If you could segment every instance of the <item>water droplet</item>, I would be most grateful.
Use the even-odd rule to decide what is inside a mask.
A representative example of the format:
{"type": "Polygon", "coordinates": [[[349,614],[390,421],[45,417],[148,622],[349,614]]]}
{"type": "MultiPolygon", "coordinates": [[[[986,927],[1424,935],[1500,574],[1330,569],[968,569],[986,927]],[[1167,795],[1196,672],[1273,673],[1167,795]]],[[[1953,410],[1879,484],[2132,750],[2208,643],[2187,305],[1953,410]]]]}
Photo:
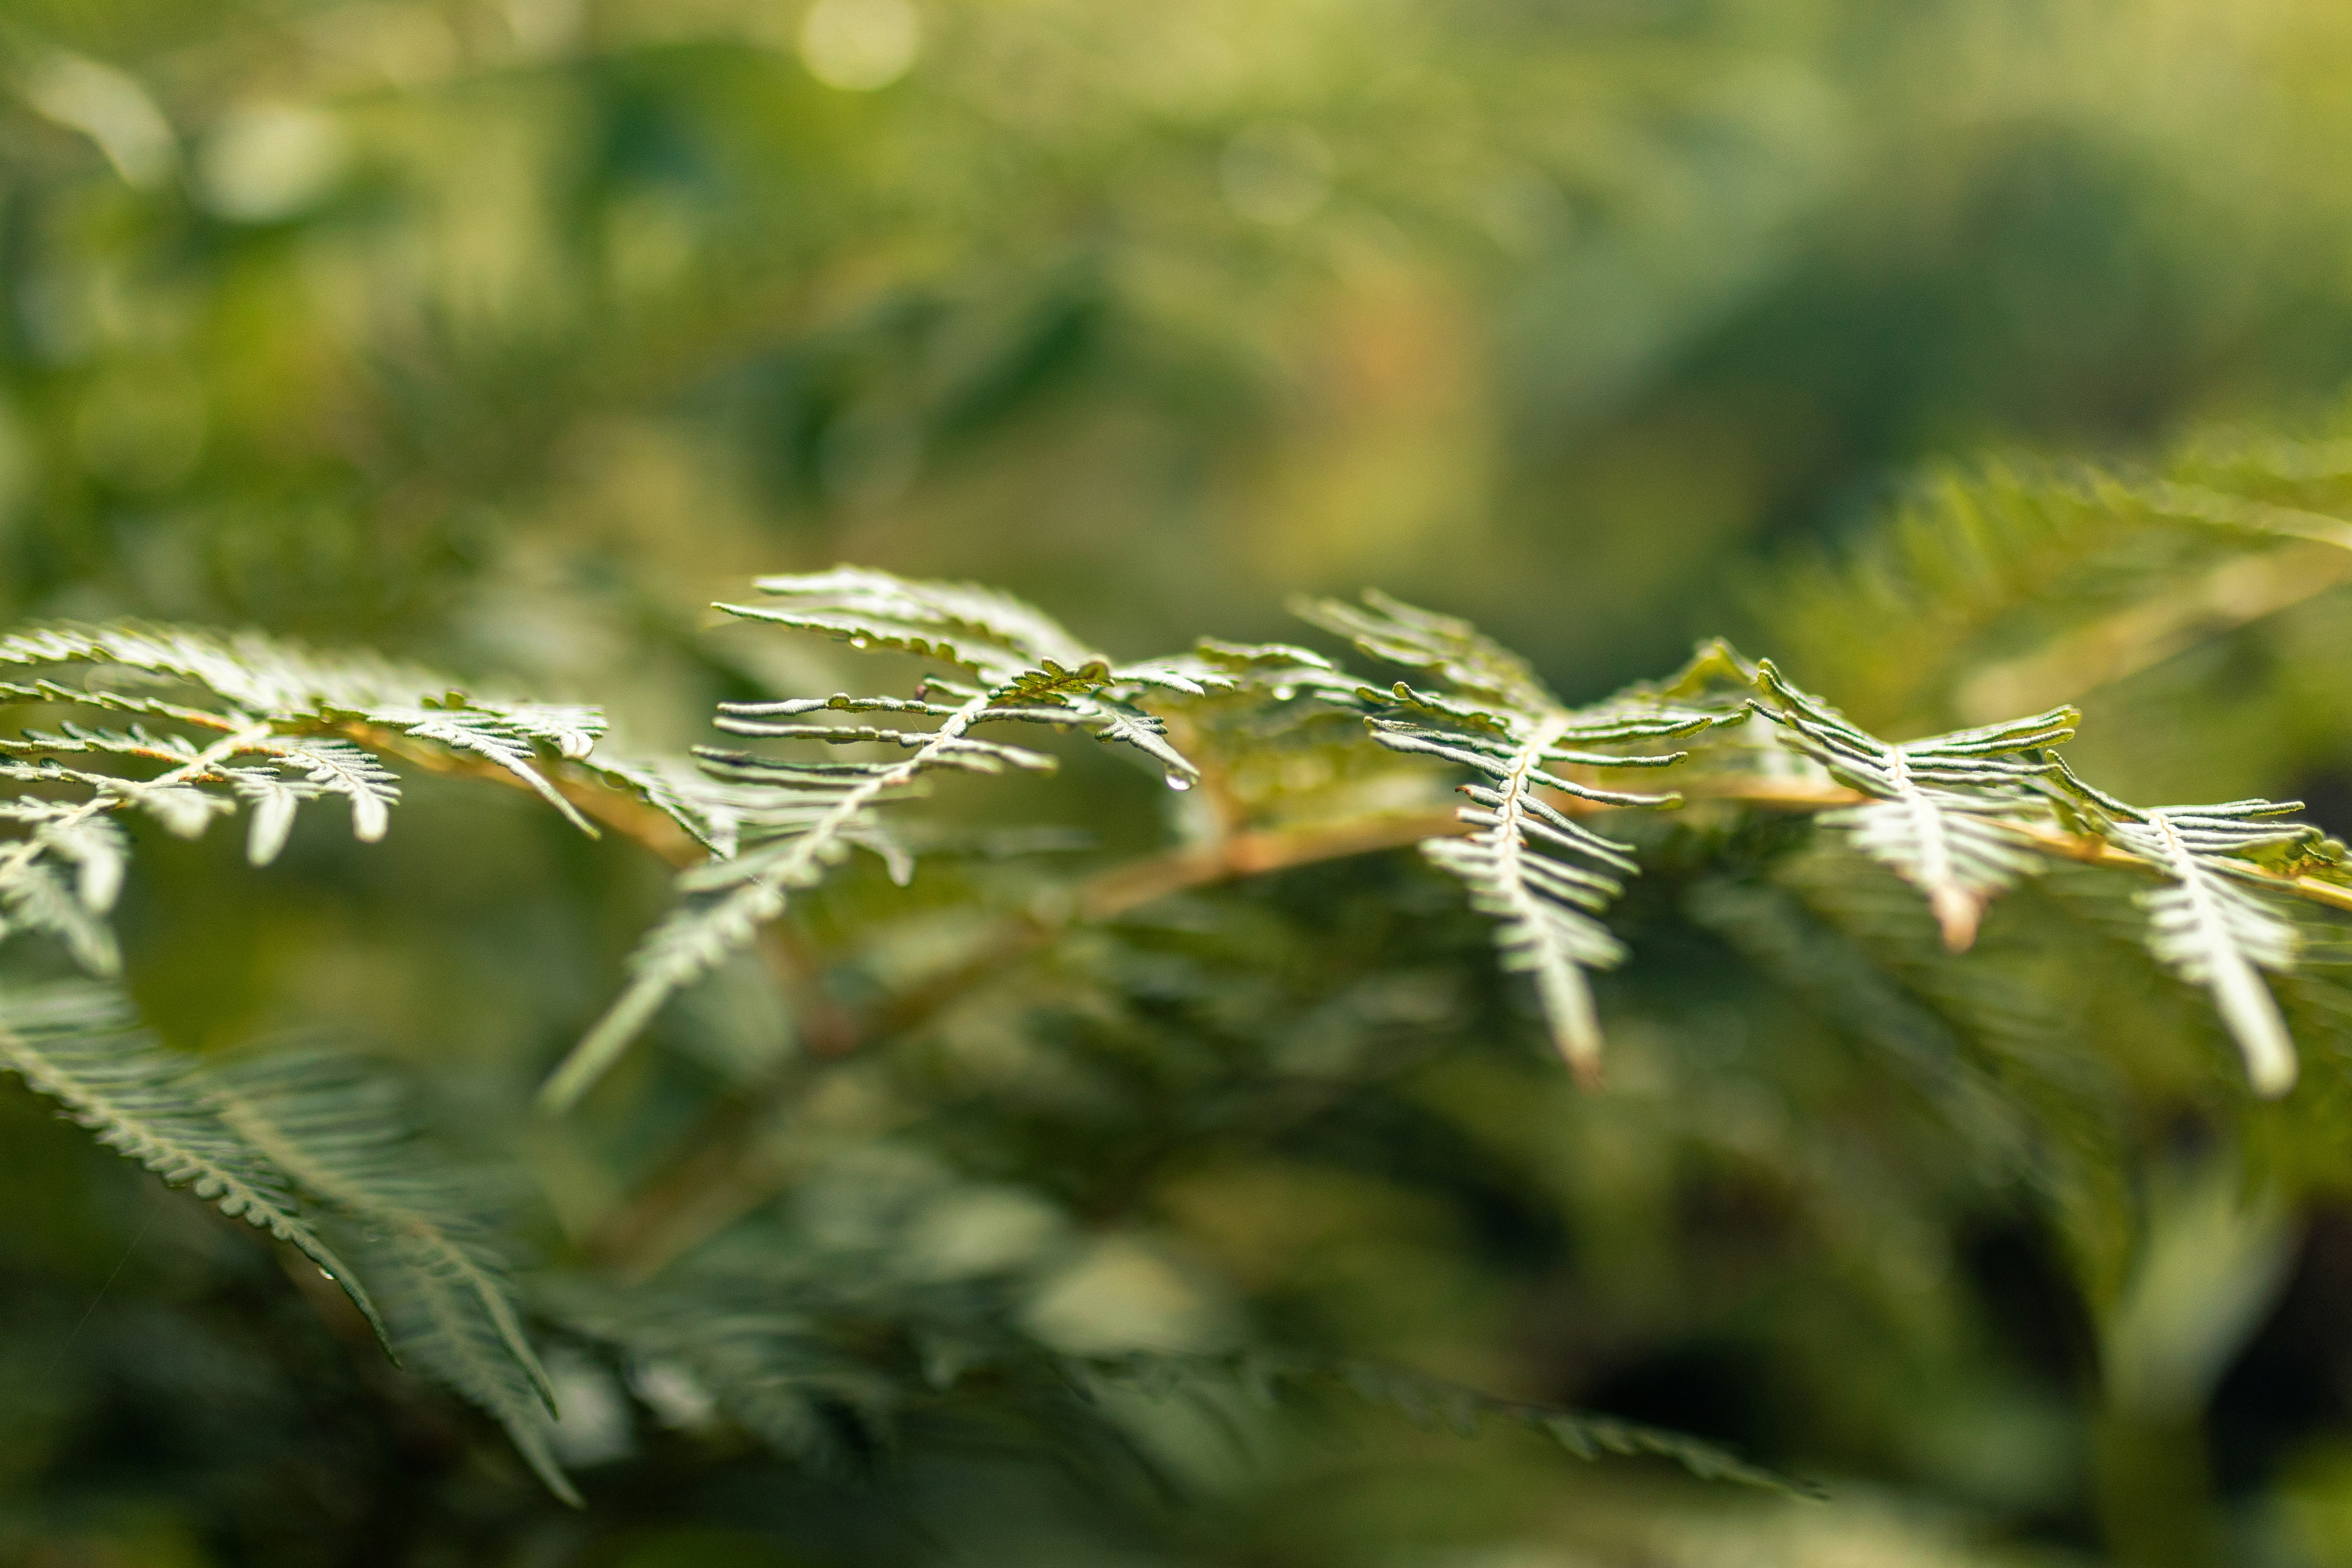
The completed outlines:
{"type": "Polygon", "coordinates": [[[1166,784],[1171,790],[1180,792],[1189,791],[1192,786],[1192,780],[1185,775],[1171,771],[1165,776],[1166,784]]]}
{"type": "Polygon", "coordinates": [[[863,649],[869,646],[869,639],[863,636],[853,636],[848,640],[849,644],[853,648],[863,649]]]}
{"type": "Polygon", "coordinates": [[[1273,689],[1272,694],[1277,701],[1286,701],[1292,700],[1296,694],[1295,689],[1287,685],[1279,685],[1273,689]]]}

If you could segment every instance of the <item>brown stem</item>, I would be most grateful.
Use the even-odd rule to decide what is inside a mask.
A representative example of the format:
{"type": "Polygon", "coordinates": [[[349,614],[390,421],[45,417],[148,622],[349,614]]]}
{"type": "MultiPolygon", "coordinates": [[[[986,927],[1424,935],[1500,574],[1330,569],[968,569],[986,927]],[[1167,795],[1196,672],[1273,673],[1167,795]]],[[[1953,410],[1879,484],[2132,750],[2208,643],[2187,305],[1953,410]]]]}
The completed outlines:
{"type": "MultiPolygon", "coordinates": [[[[861,1023],[836,1004],[813,996],[822,981],[814,956],[787,947],[784,965],[792,989],[814,1001],[823,1029],[803,1028],[813,1056],[835,1056],[919,1026],[959,998],[1051,942],[1071,923],[1108,921],[1171,894],[1279,870],[1387,849],[1468,830],[1449,810],[1379,816],[1327,826],[1244,832],[1111,868],[1079,885],[1062,916],[1021,914],[967,963],[894,999],[861,1023]]],[[[782,1165],[758,1149],[769,1112],[800,1071],[790,1068],[715,1108],[685,1142],[685,1152],[635,1197],[607,1215],[590,1241],[590,1252],[626,1277],[644,1279],[768,1199],[788,1177],[782,1165]]],[[[1870,797],[1843,785],[1798,778],[1732,774],[1684,780],[1680,793],[1692,799],[1808,812],[1856,804],[1870,797]]],[[[2041,853],[2097,865],[2147,872],[2147,863],[2101,840],[2028,825],[2012,825],[2018,837],[2041,853]]],[[[566,793],[585,813],[658,847],[630,816],[610,813],[608,802],[646,811],[604,786],[566,780],[566,793]]],[[[2352,910],[2352,891],[2308,877],[2271,875],[2279,889],[2352,910]]],[[[501,770],[457,757],[425,763],[444,772],[515,782],[501,770]]],[[[1587,815],[1596,808],[1563,795],[1553,805],[1587,815]]]]}
{"type": "MultiPolygon", "coordinates": [[[[901,1034],[927,1022],[962,995],[1049,942],[1073,921],[1094,923],[1113,920],[1163,897],[1236,879],[1387,849],[1470,830],[1449,810],[1387,816],[1328,826],[1239,833],[1218,842],[1154,855],[1105,870],[1079,886],[1063,919],[1021,914],[971,960],[892,1000],[856,1034],[856,1045],[901,1034]]],[[[687,1151],[638,1195],[607,1215],[590,1242],[591,1252],[632,1279],[646,1278],[772,1196],[785,1175],[781,1165],[756,1153],[766,1105],[797,1076],[789,1070],[711,1111],[682,1144],[687,1151]]],[[[1705,781],[1685,795],[1803,808],[1850,804],[1864,797],[1840,786],[1810,784],[1801,780],[1705,781]]],[[[1591,813],[1591,804],[1559,795],[1553,803],[1566,810],[1591,813]]]]}
{"type": "MultiPolygon", "coordinates": [[[[592,776],[585,776],[558,764],[547,769],[549,783],[563,798],[591,820],[637,842],[673,866],[682,868],[704,860],[707,851],[665,813],[592,776]]],[[[416,741],[393,730],[352,722],[335,726],[332,731],[366,748],[441,775],[528,788],[524,781],[492,762],[416,741]]]]}
{"type": "Polygon", "coordinates": [[[1074,901],[1078,918],[1088,921],[1108,921],[1175,892],[1322,861],[1386,849],[1467,831],[1450,810],[1375,817],[1328,826],[1243,832],[1212,844],[1157,855],[1110,868],[1082,884],[1074,901]]]}

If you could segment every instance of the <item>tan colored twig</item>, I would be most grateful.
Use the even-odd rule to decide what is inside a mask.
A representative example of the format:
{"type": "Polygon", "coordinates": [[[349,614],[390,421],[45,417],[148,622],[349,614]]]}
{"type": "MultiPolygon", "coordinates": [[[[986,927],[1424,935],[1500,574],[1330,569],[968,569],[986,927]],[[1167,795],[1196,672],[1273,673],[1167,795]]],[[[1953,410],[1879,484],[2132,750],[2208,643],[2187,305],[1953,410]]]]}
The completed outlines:
{"type": "MultiPolygon", "coordinates": [[[[860,1017],[824,995],[818,963],[781,933],[772,957],[796,1004],[795,1013],[813,1057],[835,1057],[919,1027],[965,994],[1052,942],[1073,924],[1109,921],[1173,894],[1469,831],[1450,811],[1433,810],[1285,828],[1256,829],[1146,857],[1108,869],[1079,884],[1060,915],[1028,912],[1011,916],[1000,934],[965,963],[860,1017]]],[[[626,1278],[646,1279],[764,1203],[790,1179],[785,1166],[761,1148],[761,1136],[777,1100],[798,1078],[790,1068],[714,1107],[680,1144],[683,1152],[597,1226],[588,1243],[592,1255],[626,1278]]],[[[1689,801],[1807,812],[1859,804],[1869,797],[1835,783],[1790,776],[1729,773],[1676,781],[1689,801]]],[[[698,863],[703,851],[662,814],[592,778],[557,773],[554,783],[585,816],[637,841],[675,865],[698,863]]],[[[382,731],[352,725],[349,737],[436,773],[520,786],[514,775],[484,762],[430,749],[382,731]]],[[[2020,823],[2011,828],[2022,844],[2053,858],[2142,872],[2156,868],[2104,840],[2020,823]]],[[[2280,891],[2352,911],[2352,890],[2309,877],[2263,873],[2280,891]]],[[[1553,802],[1560,809],[1591,814],[1590,804],[1561,795],[1553,802]]]]}

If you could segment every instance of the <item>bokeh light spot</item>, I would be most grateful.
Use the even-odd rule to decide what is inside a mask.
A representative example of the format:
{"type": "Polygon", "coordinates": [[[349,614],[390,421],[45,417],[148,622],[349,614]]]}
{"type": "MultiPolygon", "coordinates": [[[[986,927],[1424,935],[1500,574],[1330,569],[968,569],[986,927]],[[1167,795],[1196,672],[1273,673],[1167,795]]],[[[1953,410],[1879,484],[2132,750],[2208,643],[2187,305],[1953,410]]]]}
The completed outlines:
{"type": "Polygon", "coordinates": [[[202,204],[216,216],[239,222],[269,222],[294,216],[316,204],[340,178],[348,163],[347,142],[340,126],[326,114],[297,106],[259,103],[240,108],[225,116],[205,133],[196,158],[196,184],[202,204]]]}
{"type": "Polygon", "coordinates": [[[803,19],[799,37],[801,53],[810,73],[824,84],[844,90],[874,90],[898,79],[912,68],[921,47],[920,18],[908,0],[818,0],[803,19]]]}

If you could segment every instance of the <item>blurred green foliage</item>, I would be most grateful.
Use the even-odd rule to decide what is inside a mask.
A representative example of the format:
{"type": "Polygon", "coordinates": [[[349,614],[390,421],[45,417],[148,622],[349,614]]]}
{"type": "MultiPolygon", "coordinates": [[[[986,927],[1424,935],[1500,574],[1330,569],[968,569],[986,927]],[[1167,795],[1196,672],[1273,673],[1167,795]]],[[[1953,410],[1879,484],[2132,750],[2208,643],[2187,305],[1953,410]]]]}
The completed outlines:
{"type": "MultiPolygon", "coordinates": [[[[1122,655],[1283,630],[1284,594],[1375,583],[1475,617],[1579,696],[1670,667],[1700,631],[1753,633],[1802,680],[1895,734],[2080,700],[2102,771],[2137,799],[2308,793],[2331,827],[2352,826],[2340,595],[2210,592],[2228,552],[2162,542],[2184,487],[2340,518],[2351,464],[2330,437],[2352,333],[2352,11],[2323,0],[1187,0],[1145,8],[1047,0],[8,1],[0,33],[0,614],[181,619],[383,647],[557,700],[603,700],[646,746],[698,741],[712,700],[843,685],[831,652],[701,626],[697,609],[749,574],[856,562],[1006,584],[1122,655]],[[2047,592],[2019,607],[1966,548],[1977,527],[2063,533],[2047,592]],[[2312,432],[2298,442],[2174,434],[2196,426],[2312,432]],[[2112,458],[2112,473],[2051,475],[2053,454],[2112,458]]],[[[366,852],[305,826],[273,869],[245,872],[226,840],[145,842],[123,916],[133,991],[169,1040],[196,1051],[325,1026],[408,1068],[450,1141],[528,1170],[522,1224],[580,1250],[709,1107],[786,1064],[782,1248],[887,1254],[916,1215],[1042,1189],[1079,1232],[1029,1237],[1084,1336],[1213,1343],[1220,1313],[1487,1388],[1670,1423],[1834,1482],[1826,1509],[1703,1490],[1633,1465],[1588,1468],[1500,1430],[1470,1443],[1339,1403],[1231,1446],[1173,1405],[1125,1413],[1192,1489],[1174,1506],[946,1424],[883,1481],[776,1463],[579,1352],[564,1387],[618,1414],[575,1435],[589,1513],[542,1498],[482,1422],[377,1361],[309,1281],[8,1090],[0,1100],[0,1558],[34,1563],[1359,1563],[1421,1568],[2352,1561],[2351,1260],[2337,1045],[2290,1110],[2237,1115],[2212,1042],[2131,955],[2074,977],[2049,1094],[2090,1104],[2083,1186],[2024,1203],[1882,1058],[1906,1043],[1844,957],[1895,919],[1775,870],[1732,898],[1690,899],[1712,856],[1778,866],[1771,825],[1645,877],[1626,909],[1646,955],[1602,992],[1616,1052],[1605,1096],[1580,1096],[1545,1058],[1451,892],[1392,857],[1311,868],[1102,936],[1041,1026],[980,1009],[879,1056],[828,1058],[754,974],[721,976],[583,1128],[520,1110],[664,897],[660,867],[481,786],[417,778],[394,840],[366,852]],[[1150,1050],[1104,1042],[1102,973],[1150,1004],[1150,1050]]],[[[894,891],[858,879],[817,901],[805,934],[854,1003],[953,963],[998,871],[984,858],[894,891]]],[[[1166,805],[1149,780],[1074,757],[1051,802],[1114,850],[1149,841],[1166,805]]],[[[2053,877],[1985,939],[2025,967],[2068,892],[2053,877]]]]}
{"type": "Polygon", "coordinates": [[[854,559],[927,574],[981,574],[1152,646],[1221,622],[1247,634],[1288,589],[1408,584],[1593,682],[1671,660],[1765,542],[1866,509],[1895,463],[2019,440],[2059,451],[2148,437],[2185,418],[2278,413],[2333,394],[2352,309],[2338,258],[2347,200],[2319,171],[2347,112],[2332,88],[2347,26],[2326,4],[1936,5],[1181,5],[1117,17],[1075,4],[869,8],[913,27],[902,78],[848,91],[813,77],[795,6],[517,1],[516,5],[14,6],[8,153],[8,592],[18,608],[130,610],[478,648],[478,658],[539,668],[631,663],[637,631],[733,575],[854,559]],[[483,602],[502,590],[580,597],[526,637],[483,602]]]}

